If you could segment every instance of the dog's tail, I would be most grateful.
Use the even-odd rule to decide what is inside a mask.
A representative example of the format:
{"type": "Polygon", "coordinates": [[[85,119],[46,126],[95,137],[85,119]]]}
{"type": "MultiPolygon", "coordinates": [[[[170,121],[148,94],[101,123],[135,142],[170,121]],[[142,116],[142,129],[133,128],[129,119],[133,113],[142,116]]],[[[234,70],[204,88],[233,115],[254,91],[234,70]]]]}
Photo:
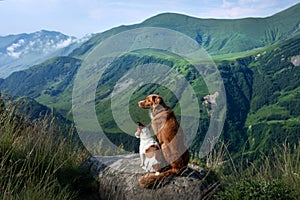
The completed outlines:
{"type": "Polygon", "coordinates": [[[160,173],[160,174],[156,175],[158,174],[149,173],[141,177],[140,177],[138,181],[140,186],[143,188],[149,188],[160,183],[166,179],[167,177],[172,176],[178,175],[182,170],[172,168],[168,170],[160,173]]]}

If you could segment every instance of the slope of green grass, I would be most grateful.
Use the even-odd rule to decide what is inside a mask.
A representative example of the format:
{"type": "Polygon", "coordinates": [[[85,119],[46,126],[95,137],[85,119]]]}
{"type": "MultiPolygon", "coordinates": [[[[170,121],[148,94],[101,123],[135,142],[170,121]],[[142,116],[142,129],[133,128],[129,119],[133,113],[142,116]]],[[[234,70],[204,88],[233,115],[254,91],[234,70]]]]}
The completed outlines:
{"type": "MultiPolygon", "coordinates": [[[[88,152],[80,146],[74,128],[70,126],[58,116],[53,113],[48,115],[43,112],[33,121],[23,112],[22,118],[18,113],[24,106],[18,101],[5,105],[0,96],[0,199],[80,199],[79,196],[83,196],[87,194],[90,196],[97,194],[97,184],[91,175],[84,171],[79,171],[79,165],[90,156],[88,152]]],[[[33,104],[28,104],[27,109],[32,109],[33,104]]]]}
{"type": "MultiPolygon", "coordinates": [[[[90,50],[101,41],[108,37],[121,31],[136,27],[150,26],[165,27],[184,32],[194,38],[204,47],[214,54],[213,58],[218,66],[225,85],[227,98],[227,117],[221,138],[229,145],[227,150],[231,152],[235,162],[242,154],[255,164],[266,158],[258,154],[262,152],[272,155],[274,148],[286,141],[290,142],[289,150],[294,145],[298,144],[300,133],[300,66],[295,66],[290,62],[292,56],[299,55],[300,49],[300,35],[296,34],[299,16],[299,4],[288,10],[268,18],[258,19],[252,18],[237,20],[203,20],[175,14],[162,14],[145,21],[139,25],[119,27],[101,34],[98,34],[78,49],[74,51],[72,55],[83,59],[90,50]],[[294,30],[295,36],[284,40],[292,35],[294,30]],[[253,23],[257,26],[255,30],[253,23]]],[[[58,198],[68,197],[70,188],[66,187],[61,188],[56,172],[65,171],[61,166],[78,164],[68,160],[64,163],[61,159],[74,154],[70,151],[60,147],[65,145],[59,138],[56,144],[52,144],[49,138],[37,138],[37,143],[31,143],[32,136],[27,139],[15,133],[19,126],[5,125],[10,119],[0,126],[1,164],[0,169],[13,175],[0,178],[0,188],[4,191],[18,191],[25,195],[30,195],[21,188],[28,184],[28,191],[34,195],[40,195],[39,190],[58,198]],[[40,185],[45,167],[52,168],[44,185],[40,185]],[[28,176],[28,182],[21,181],[17,174],[28,176]],[[41,147],[46,145],[51,144],[47,152],[34,146],[41,147]],[[24,171],[33,172],[30,170],[39,171],[38,175],[25,173],[24,171]],[[12,157],[16,163],[22,163],[11,166],[9,161],[12,157]],[[16,180],[12,189],[10,180],[16,180]],[[38,191],[30,186],[37,184],[38,191]],[[45,162],[44,156],[52,162],[45,162]],[[34,153],[27,159],[32,149],[34,153]],[[43,164],[40,169],[39,163],[43,164]]],[[[103,80],[99,82],[96,94],[96,110],[100,124],[111,140],[117,145],[122,145],[130,151],[137,151],[138,141],[123,133],[116,124],[112,115],[110,98],[116,84],[127,72],[130,68],[139,65],[154,62],[170,66],[185,77],[196,92],[196,97],[199,101],[208,91],[204,81],[186,61],[165,52],[140,51],[131,53],[121,57],[112,64],[103,75],[103,80]]],[[[40,102],[55,109],[72,120],[71,108],[72,90],[74,77],[82,61],[71,57],[57,57],[49,60],[28,70],[16,73],[4,80],[0,80],[0,87],[14,95],[33,97],[40,102]]],[[[286,184],[291,188],[295,187],[289,183],[299,186],[299,163],[290,163],[284,158],[297,159],[299,144],[293,152],[288,152],[281,157],[277,157],[275,163],[263,163],[263,168],[269,171],[259,171],[257,179],[252,182],[247,179],[240,182],[235,179],[241,189],[252,193],[251,187],[265,188],[264,183],[268,184],[280,191],[286,184]],[[278,178],[284,185],[279,184],[265,176],[260,180],[264,173],[272,178],[278,178]],[[283,176],[277,176],[269,173],[275,169],[283,176]],[[277,165],[269,169],[269,165],[277,165]],[[286,172],[288,177],[282,175],[286,172]],[[262,180],[261,184],[257,183],[262,180]]],[[[137,102],[152,92],[161,94],[180,120],[180,107],[173,93],[165,87],[154,84],[149,84],[138,88],[130,98],[129,107],[131,118],[135,121],[150,123],[149,113],[137,107],[137,102]]],[[[209,124],[209,118],[204,107],[200,106],[201,117],[199,132],[190,149],[193,156],[197,156],[197,152],[209,124]]],[[[241,195],[230,188],[227,195],[241,195]]],[[[246,176],[243,171],[239,177],[246,176]]],[[[231,188],[237,187],[232,183],[231,188]]],[[[17,197],[13,194],[11,198],[17,197]]]]}
{"type": "MultiPolygon", "coordinates": [[[[278,142],[282,141],[278,131],[287,131],[291,128],[278,128],[276,123],[283,126],[283,122],[296,119],[299,115],[299,81],[297,74],[299,74],[299,67],[293,67],[290,61],[291,56],[299,53],[299,37],[298,37],[256,50],[214,57],[221,73],[226,88],[228,108],[227,118],[222,136],[226,142],[231,142],[230,151],[238,152],[248,140],[257,137],[261,138],[259,133],[272,130],[270,134],[261,134],[267,136],[261,141],[270,141],[271,137],[278,142]],[[249,126],[253,126],[251,134],[249,126]]],[[[126,74],[129,69],[135,66],[154,62],[169,66],[185,77],[195,90],[199,101],[208,93],[207,87],[204,82],[187,62],[166,52],[146,51],[139,51],[125,55],[114,62],[105,72],[98,86],[96,94],[96,111],[101,125],[115,143],[119,145],[123,143],[130,149],[137,149],[137,141],[134,141],[120,130],[115,123],[110,109],[111,103],[109,99],[111,94],[120,78],[126,74]]],[[[36,87],[32,78],[38,75],[29,76],[23,80],[23,84],[18,85],[18,91],[22,91],[22,94],[31,95],[27,88],[27,84],[33,84],[33,88],[38,88],[33,94],[39,102],[56,109],[72,120],[71,104],[73,79],[77,68],[68,68],[62,76],[56,71],[63,66],[70,66],[74,63],[81,62],[76,59],[64,58],[53,59],[59,65],[54,68],[54,80],[47,77],[49,72],[43,68],[51,69],[54,64],[50,61],[34,68],[39,75],[47,80],[36,87]]],[[[166,101],[180,118],[180,107],[177,105],[177,101],[169,90],[154,84],[150,84],[138,89],[130,99],[130,117],[135,121],[142,121],[149,124],[149,118],[147,113],[136,106],[137,102],[142,98],[151,93],[158,93],[165,97],[166,101]]],[[[205,108],[200,106],[201,112],[203,113],[200,124],[205,124],[208,119],[205,108]]],[[[199,138],[192,148],[196,150],[201,143],[199,138]]],[[[265,145],[257,144],[252,146],[259,149],[264,149],[265,145]]],[[[200,139],[206,130],[203,126],[199,132],[200,139]]],[[[20,77],[16,72],[14,80],[22,80],[22,71],[20,77]]],[[[249,152],[254,151],[250,147],[249,152]]],[[[34,74],[32,69],[30,73],[34,74]]]]}
{"type": "Polygon", "coordinates": [[[220,55],[224,54],[237,53],[263,47],[288,38],[299,33],[299,22],[300,4],[298,4],[286,10],[272,16],[265,18],[224,19],[201,19],[180,14],[170,13],[164,13],[150,18],[139,24],[127,26],[120,26],[96,35],[79,48],[74,51],[71,55],[77,57],[84,57],[96,45],[113,35],[129,29],[148,27],[160,27],[178,31],[187,35],[194,39],[207,51],[212,55],[220,55]]]}
{"type": "MultiPolygon", "coordinates": [[[[235,53],[220,54],[213,57],[219,69],[225,85],[228,111],[222,136],[226,142],[230,142],[229,150],[237,153],[246,145],[248,140],[261,135],[267,136],[261,140],[273,142],[272,137],[277,142],[281,142],[283,137],[280,136],[280,131],[286,131],[290,134],[296,135],[298,127],[293,125],[287,128],[284,122],[297,119],[299,115],[299,100],[298,89],[300,84],[299,73],[299,67],[294,67],[290,61],[291,57],[299,54],[299,41],[300,35],[261,48],[235,53]],[[251,124],[252,132],[248,131],[251,124]],[[266,130],[271,133],[265,134],[266,130]]],[[[99,120],[105,131],[120,144],[127,143],[126,147],[136,149],[136,142],[132,142],[132,138],[126,137],[115,123],[111,112],[109,99],[118,81],[131,69],[136,66],[155,62],[172,68],[185,77],[196,91],[197,98],[200,103],[202,97],[208,93],[207,87],[203,80],[187,62],[167,52],[148,51],[144,50],[124,55],[117,60],[107,69],[98,85],[96,93],[96,109],[99,120]]],[[[65,116],[72,120],[71,105],[73,82],[76,73],[82,61],[71,57],[58,57],[36,66],[28,70],[16,73],[4,80],[0,87],[6,90],[10,90],[11,95],[25,95],[35,98],[42,103],[58,110],[65,116]]],[[[167,102],[175,111],[180,118],[180,110],[177,101],[168,89],[152,84],[137,89],[137,93],[130,98],[130,117],[134,120],[141,120],[145,123],[149,122],[148,114],[138,109],[136,105],[137,101],[151,93],[159,93],[164,96],[167,102]]],[[[142,24],[160,25],[165,23],[175,27],[191,23],[191,30],[198,26],[199,19],[191,18],[181,15],[163,14],[146,21],[142,24]],[[165,19],[160,22],[156,19],[165,19]],[[178,22],[173,20],[179,18],[178,22]],[[168,22],[173,21],[173,25],[168,22]]],[[[112,34],[131,28],[123,26],[96,36],[78,50],[77,55],[84,58],[89,49],[85,47],[88,43],[91,47],[112,34]]],[[[261,23],[261,20],[268,21],[298,9],[299,5],[269,18],[258,19],[227,20],[223,23],[237,23],[237,29],[241,28],[240,23],[261,23]]],[[[201,124],[207,125],[208,118],[204,107],[200,105],[201,113],[201,124]]],[[[205,134],[206,127],[200,127],[199,132],[199,139],[205,134]]],[[[197,149],[202,141],[197,139],[192,149],[197,149]]],[[[255,149],[263,149],[265,145],[257,144],[255,149]]],[[[297,14],[293,13],[291,18],[292,22],[297,14]]],[[[219,20],[210,20],[217,24],[219,20]]],[[[249,152],[254,152],[250,147],[249,152]]],[[[173,79],[178,78],[174,75],[173,79]]]]}
{"type": "Polygon", "coordinates": [[[1,90],[8,90],[11,96],[26,96],[35,98],[41,95],[41,91],[43,91],[47,94],[52,95],[62,92],[65,88],[70,83],[74,76],[77,70],[81,63],[81,61],[77,59],[70,57],[55,57],[44,62],[38,65],[36,65],[26,70],[14,73],[3,81],[0,87],[1,90]]]}

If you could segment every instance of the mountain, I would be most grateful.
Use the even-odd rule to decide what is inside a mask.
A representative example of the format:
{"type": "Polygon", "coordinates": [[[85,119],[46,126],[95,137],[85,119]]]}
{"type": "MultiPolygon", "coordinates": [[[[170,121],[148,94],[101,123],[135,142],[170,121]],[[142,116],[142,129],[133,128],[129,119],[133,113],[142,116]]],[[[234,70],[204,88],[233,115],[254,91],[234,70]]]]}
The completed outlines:
{"type": "MultiPolygon", "coordinates": [[[[51,109],[39,103],[32,98],[24,97],[19,98],[8,96],[0,93],[0,118],[1,124],[11,117],[15,119],[10,121],[12,123],[17,123],[16,125],[21,127],[21,126],[25,125],[29,126],[33,124],[37,125],[44,126],[43,128],[50,127],[54,129],[53,133],[58,134],[65,136],[70,135],[71,126],[73,125],[71,121],[67,120],[59,113],[55,109],[51,109]],[[1,110],[2,105],[3,107],[4,105],[5,111],[1,110]]],[[[74,135],[74,142],[78,143],[79,141],[78,137],[74,135]]],[[[76,134],[76,132],[73,133],[76,134]]]]}
{"type": "Polygon", "coordinates": [[[149,26],[170,28],[186,34],[193,38],[211,54],[220,54],[238,52],[249,50],[266,46],[274,43],[274,42],[286,39],[299,32],[299,24],[300,26],[299,16],[300,4],[282,12],[266,18],[259,18],[229,19],[225,20],[219,19],[199,19],[176,14],[162,14],[149,19],[142,23],[144,25],[149,26]]]}
{"type": "Polygon", "coordinates": [[[25,33],[16,35],[0,36],[0,78],[4,78],[8,76],[15,71],[18,71],[26,69],[33,65],[37,64],[52,57],[62,55],[60,56],[67,55],[76,48],[89,38],[89,36],[81,39],[78,39],[74,37],[68,36],[58,32],[42,30],[40,31],[28,34],[25,33]]]}
{"type": "Polygon", "coordinates": [[[299,142],[300,130],[299,118],[300,102],[299,94],[300,90],[300,80],[299,82],[300,68],[293,61],[295,57],[299,57],[300,47],[300,35],[290,39],[263,49],[253,55],[231,61],[223,61],[218,67],[228,76],[228,72],[232,73],[232,79],[225,79],[225,84],[228,103],[229,116],[226,124],[236,128],[235,131],[231,130],[224,134],[225,138],[229,139],[233,145],[241,145],[242,140],[244,143],[245,153],[249,154],[270,151],[276,145],[280,145],[286,141],[293,144],[299,142]],[[242,138],[237,138],[238,134],[242,138]]]}
{"type": "MultiPolygon", "coordinates": [[[[232,20],[200,19],[182,15],[169,13],[156,16],[149,19],[140,24],[128,26],[121,26],[96,35],[66,56],[55,57],[23,71],[15,72],[0,82],[0,90],[12,95],[33,97],[39,102],[50,107],[54,107],[66,117],[72,120],[71,108],[73,81],[77,71],[88,53],[103,40],[117,33],[134,28],[154,26],[173,29],[184,33],[195,39],[202,46],[212,54],[219,69],[225,85],[227,100],[227,114],[222,137],[229,145],[228,149],[238,155],[245,154],[253,156],[260,151],[270,151],[274,145],[282,143],[287,137],[291,143],[299,142],[300,81],[299,83],[300,69],[299,64],[300,40],[299,27],[300,3],[282,12],[266,18],[249,18],[232,20]]],[[[173,58],[161,52],[147,52],[137,53],[125,55],[116,60],[105,72],[96,92],[96,109],[100,123],[109,138],[117,144],[123,144],[129,150],[136,149],[137,142],[122,132],[115,123],[110,107],[110,97],[120,78],[126,74],[131,67],[154,62],[167,65],[184,75],[196,91],[196,97],[200,101],[207,92],[207,88],[201,77],[197,76],[190,66],[178,58],[173,58]]],[[[134,120],[149,122],[148,114],[136,108],[136,102],[147,94],[154,93],[159,93],[163,95],[166,101],[180,118],[180,110],[175,97],[168,89],[157,85],[145,85],[133,94],[130,100],[130,113],[134,120]]],[[[195,155],[209,124],[209,118],[204,107],[200,105],[202,114],[197,138],[190,149],[195,155]]]]}
{"type": "Polygon", "coordinates": [[[180,14],[168,13],[164,13],[150,18],[139,24],[127,26],[120,26],[96,35],[71,54],[73,56],[81,56],[90,51],[92,47],[109,37],[120,32],[136,28],[151,27],[158,27],[171,29],[185,34],[196,40],[207,52],[213,55],[232,53],[245,51],[263,47],[299,34],[300,22],[300,4],[295,5],[295,6],[269,17],[263,18],[226,19],[201,19],[180,14]]]}
{"type": "MultiPolygon", "coordinates": [[[[277,44],[254,51],[249,55],[240,57],[236,59],[224,59],[216,61],[225,85],[228,111],[222,136],[224,140],[230,144],[228,148],[231,152],[239,153],[242,148],[248,154],[271,149],[276,143],[280,144],[288,137],[290,142],[299,141],[300,130],[299,121],[300,100],[299,96],[300,88],[300,83],[298,78],[300,74],[300,67],[292,62],[299,56],[300,44],[300,35],[277,44]]],[[[31,97],[46,105],[55,108],[70,119],[71,115],[72,81],[82,61],[69,57],[57,57],[22,72],[16,72],[3,81],[0,87],[11,94],[31,97]]],[[[110,109],[110,96],[120,77],[127,73],[128,66],[132,67],[151,62],[155,62],[168,65],[179,70],[188,69],[186,65],[177,60],[163,58],[153,55],[127,55],[116,61],[107,71],[103,77],[103,81],[99,83],[97,91],[96,108],[101,126],[109,135],[110,139],[118,144],[123,144],[128,147],[137,144],[117,127],[110,109]]],[[[140,120],[149,123],[148,114],[135,107],[137,101],[147,94],[154,93],[159,93],[163,95],[168,105],[172,107],[180,118],[180,114],[176,99],[168,89],[155,85],[146,85],[135,92],[130,100],[130,106],[131,114],[135,121],[140,120]]],[[[209,122],[209,118],[206,114],[205,107],[200,106],[202,114],[198,136],[191,147],[191,151],[198,149],[209,122]]],[[[200,100],[207,92],[206,86],[200,78],[194,79],[193,72],[185,74],[187,80],[192,83],[192,87],[196,89],[197,98],[200,100]]]]}
{"type": "MultiPolygon", "coordinates": [[[[44,95],[52,97],[56,97],[58,95],[66,92],[71,93],[72,89],[71,85],[70,85],[73,79],[76,74],[77,70],[81,64],[81,60],[75,58],[69,57],[55,57],[37,65],[22,71],[12,73],[9,77],[3,80],[1,85],[2,91],[6,92],[12,96],[25,96],[33,98],[38,98],[44,95]]],[[[71,98],[69,94],[69,98],[62,97],[61,99],[57,100],[51,99],[55,102],[68,102],[67,104],[68,106],[63,105],[61,111],[65,110],[65,112],[69,111],[71,98]]],[[[47,102],[41,102],[49,106],[50,106],[47,102]]],[[[58,107],[62,107],[57,105],[54,107],[58,107]]]]}

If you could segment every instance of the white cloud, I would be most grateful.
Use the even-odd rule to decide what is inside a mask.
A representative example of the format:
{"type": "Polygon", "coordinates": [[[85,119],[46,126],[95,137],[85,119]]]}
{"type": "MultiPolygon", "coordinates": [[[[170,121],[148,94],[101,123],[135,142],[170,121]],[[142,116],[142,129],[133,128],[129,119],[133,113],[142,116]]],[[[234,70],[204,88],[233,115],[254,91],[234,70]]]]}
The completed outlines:
{"type": "Polygon", "coordinates": [[[59,43],[55,45],[55,48],[59,49],[62,48],[66,47],[72,43],[74,42],[71,37],[67,38],[69,39],[63,40],[59,43]]]}
{"type": "Polygon", "coordinates": [[[22,53],[23,52],[7,52],[8,55],[14,58],[19,58],[22,53]]]}
{"type": "Polygon", "coordinates": [[[250,8],[240,7],[234,7],[229,9],[225,11],[226,15],[226,16],[223,17],[230,18],[235,18],[246,17],[253,16],[254,10],[250,8]]]}
{"type": "Polygon", "coordinates": [[[30,41],[29,43],[29,47],[30,45],[31,47],[35,45],[35,41],[30,41]]]}
{"type": "Polygon", "coordinates": [[[236,4],[225,0],[223,0],[222,5],[221,7],[224,8],[229,8],[235,5],[236,4]]]}
{"type": "Polygon", "coordinates": [[[263,0],[265,1],[257,0],[238,0],[238,5],[241,7],[245,8],[249,8],[249,7],[254,9],[253,12],[257,12],[262,13],[263,9],[266,12],[265,8],[266,9],[272,12],[273,11],[274,13],[274,8],[279,7],[279,1],[277,0],[263,0]]]}
{"type": "MultiPolygon", "coordinates": [[[[202,13],[202,17],[211,18],[235,18],[256,17],[264,17],[272,15],[286,8],[281,5],[281,1],[279,0],[263,0],[265,1],[257,0],[235,0],[237,1],[222,0],[222,2],[221,6],[216,5],[215,3],[215,7],[210,7],[212,8],[208,9],[202,13]]],[[[288,3],[292,5],[292,0],[288,3]]]]}
{"type": "Polygon", "coordinates": [[[260,3],[263,1],[259,0],[238,0],[238,4],[243,5],[255,3],[260,3]]]}
{"type": "Polygon", "coordinates": [[[20,39],[17,43],[13,43],[11,46],[7,47],[7,54],[12,57],[15,58],[19,58],[22,53],[21,51],[17,52],[17,49],[22,46],[25,42],[25,40],[24,39],[20,39]]]}

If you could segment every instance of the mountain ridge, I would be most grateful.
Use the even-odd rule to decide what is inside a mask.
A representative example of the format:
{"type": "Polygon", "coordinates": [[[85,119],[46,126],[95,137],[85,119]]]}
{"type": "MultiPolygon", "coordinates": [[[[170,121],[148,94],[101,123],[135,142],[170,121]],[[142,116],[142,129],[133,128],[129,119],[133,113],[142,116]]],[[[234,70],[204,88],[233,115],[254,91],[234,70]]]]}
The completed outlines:
{"type": "Polygon", "coordinates": [[[300,18],[300,3],[285,10],[268,17],[260,18],[251,17],[238,19],[207,19],[192,17],[187,15],[175,13],[162,13],[147,19],[140,23],[126,26],[122,25],[97,34],[92,38],[70,54],[71,56],[82,57],[88,52],[95,43],[99,43],[109,37],[122,31],[136,28],[151,27],[157,27],[168,28],[185,34],[196,40],[206,51],[212,55],[215,55],[245,51],[266,46],[287,38],[295,34],[299,34],[300,18]]]}
{"type": "Polygon", "coordinates": [[[0,36],[0,60],[1,64],[0,69],[0,78],[4,78],[8,76],[15,71],[18,71],[26,69],[34,65],[42,62],[52,57],[68,55],[72,51],[77,48],[85,41],[89,38],[88,37],[80,39],[78,39],[72,36],[68,36],[56,31],[41,30],[36,32],[31,33],[13,34],[5,36],[0,36]]]}

